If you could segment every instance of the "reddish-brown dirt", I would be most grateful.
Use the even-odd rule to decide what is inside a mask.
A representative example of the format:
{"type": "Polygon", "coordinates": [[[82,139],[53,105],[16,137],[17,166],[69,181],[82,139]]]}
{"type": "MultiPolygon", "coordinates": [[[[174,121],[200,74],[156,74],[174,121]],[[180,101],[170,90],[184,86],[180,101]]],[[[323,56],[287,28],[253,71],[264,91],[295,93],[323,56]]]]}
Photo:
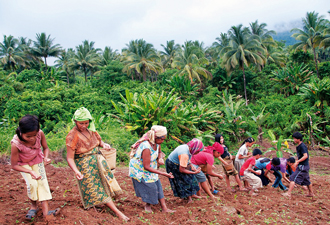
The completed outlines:
{"type": "MultiPolygon", "coordinates": [[[[143,213],[144,203],[134,195],[133,185],[128,175],[128,168],[123,167],[118,168],[115,175],[124,192],[114,200],[118,208],[131,219],[128,224],[252,224],[325,224],[330,222],[330,158],[323,156],[311,156],[311,179],[316,196],[312,198],[305,197],[302,188],[295,188],[291,200],[281,196],[282,192],[269,186],[260,190],[259,196],[251,196],[244,192],[228,193],[225,189],[225,181],[213,178],[220,193],[218,202],[214,204],[209,199],[199,200],[194,200],[192,204],[187,205],[173,195],[168,179],[160,177],[168,207],[177,211],[170,214],[161,213],[159,205],[153,206],[154,213],[143,213]]],[[[32,223],[24,219],[30,204],[26,194],[26,187],[19,172],[13,171],[9,164],[0,164],[0,171],[1,182],[0,187],[0,224],[76,224],[80,225],[99,224],[120,224],[125,223],[116,217],[108,208],[92,208],[88,210],[83,209],[74,175],[68,166],[58,168],[51,165],[46,167],[49,184],[54,198],[49,203],[50,209],[60,207],[61,211],[58,216],[47,221],[43,219],[41,209],[32,223]]],[[[59,154],[52,153],[52,158],[61,162],[59,154]]],[[[216,170],[222,173],[222,167],[217,165],[216,170]]],[[[232,176],[231,178],[232,186],[236,185],[232,176]]],[[[2,159],[2,163],[7,160],[2,159]]]]}

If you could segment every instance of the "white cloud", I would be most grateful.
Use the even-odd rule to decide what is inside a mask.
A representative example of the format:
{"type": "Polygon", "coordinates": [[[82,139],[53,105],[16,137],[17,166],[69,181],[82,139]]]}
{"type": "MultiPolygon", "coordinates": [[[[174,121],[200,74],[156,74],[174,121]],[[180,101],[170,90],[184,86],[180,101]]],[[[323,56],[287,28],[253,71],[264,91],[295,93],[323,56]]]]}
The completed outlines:
{"type": "Polygon", "coordinates": [[[55,42],[66,48],[73,48],[86,39],[95,42],[96,47],[103,48],[110,45],[113,49],[121,50],[130,40],[142,38],[151,43],[158,49],[169,40],[173,39],[178,43],[182,44],[185,40],[196,40],[203,41],[207,47],[219,36],[220,32],[227,32],[231,26],[241,24],[247,26],[256,20],[269,24],[267,28],[282,31],[296,25],[307,12],[314,11],[329,18],[326,6],[329,0],[279,0],[275,1],[265,0],[185,0],[169,0],[165,1],[149,0],[87,0],[58,0],[54,1],[36,0],[13,0],[9,1],[1,1],[0,12],[0,34],[5,35],[23,36],[34,39],[36,33],[45,32],[55,38],[55,42]]]}

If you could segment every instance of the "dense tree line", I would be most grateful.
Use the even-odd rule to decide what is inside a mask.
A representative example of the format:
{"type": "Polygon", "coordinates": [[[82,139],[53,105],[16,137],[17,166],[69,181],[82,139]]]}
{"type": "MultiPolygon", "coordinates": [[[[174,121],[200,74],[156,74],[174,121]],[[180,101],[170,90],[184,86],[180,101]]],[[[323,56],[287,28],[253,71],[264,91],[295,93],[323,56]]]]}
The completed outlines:
{"type": "MultiPolygon", "coordinates": [[[[95,42],[85,40],[74,48],[64,49],[50,36],[43,33],[37,34],[34,41],[23,37],[17,38],[5,35],[0,47],[0,86],[1,127],[15,122],[26,113],[34,113],[40,116],[46,132],[56,132],[70,122],[70,116],[77,107],[84,105],[99,115],[116,119],[130,131],[140,134],[154,123],[166,125],[171,128],[173,140],[180,139],[184,141],[193,136],[210,137],[212,132],[225,131],[230,141],[237,142],[247,135],[254,135],[262,140],[263,129],[273,130],[276,135],[287,137],[293,130],[303,130],[310,139],[311,144],[329,145],[330,127],[329,123],[330,109],[328,105],[330,98],[330,70],[329,53],[330,22],[315,12],[308,12],[303,20],[303,29],[296,28],[291,31],[297,43],[291,46],[285,46],[285,42],[274,41],[275,31],[267,29],[267,24],[256,21],[245,27],[241,24],[231,27],[227,33],[220,33],[211,46],[205,47],[202,41],[188,41],[179,45],[173,39],[161,45],[162,50],[158,52],[152,44],[142,39],[132,40],[119,52],[109,47],[102,49],[95,48],[95,42]],[[46,60],[50,57],[56,57],[55,66],[49,66],[46,60]]],[[[104,120],[99,121],[100,128],[104,120]]]]}

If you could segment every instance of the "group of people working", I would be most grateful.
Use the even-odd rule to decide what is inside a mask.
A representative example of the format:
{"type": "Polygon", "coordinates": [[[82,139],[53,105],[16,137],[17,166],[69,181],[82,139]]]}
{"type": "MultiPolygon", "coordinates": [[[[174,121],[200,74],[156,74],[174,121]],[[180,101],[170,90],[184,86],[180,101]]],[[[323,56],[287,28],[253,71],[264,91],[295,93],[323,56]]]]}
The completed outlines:
{"type": "MultiPolygon", "coordinates": [[[[297,146],[298,161],[292,157],[288,159],[282,158],[261,158],[263,152],[259,149],[254,149],[251,155],[248,149],[256,142],[250,137],[244,141],[235,157],[230,154],[224,142],[224,137],[216,133],[214,145],[204,147],[203,142],[195,138],[190,141],[175,148],[165,161],[165,155],[161,150],[161,145],[167,137],[167,129],[163,126],[155,125],[131,146],[129,169],[129,175],[132,180],[136,196],[141,197],[146,211],[152,212],[151,206],[160,203],[163,212],[175,212],[166,206],[162,185],[158,175],[168,177],[174,196],[185,199],[188,203],[192,202],[192,198],[203,198],[201,191],[203,190],[212,200],[217,201],[217,191],[211,177],[223,179],[222,175],[214,171],[215,158],[221,161],[225,175],[226,185],[229,192],[236,192],[231,188],[229,177],[234,176],[240,191],[251,191],[251,195],[257,195],[258,189],[273,181],[269,176],[270,172],[275,175],[274,188],[278,187],[287,192],[283,195],[291,198],[291,192],[296,184],[308,186],[308,196],[313,196],[312,186],[309,180],[309,154],[306,146],[302,141],[302,135],[297,132],[292,135],[297,146]],[[159,165],[165,165],[167,171],[159,170],[159,165]],[[282,182],[282,178],[290,184],[288,189],[282,182]],[[290,175],[289,180],[286,174],[290,175]]],[[[113,172],[99,148],[110,150],[110,145],[103,142],[100,136],[95,129],[93,118],[88,110],[82,107],[75,112],[73,117],[74,127],[66,137],[67,157],[68,164],[74,172],[77,179],[80,194],[84,208],[105,204],[121,219],[128,221],[128,217],[119,210],[112,201],[112,196],[122,193],[122,191],[114,176],[113,172]]],[[[38,211],[37,201],[42,201],[43,216],[51,215],[56,216],[59,212],[59,208],[49,211],[47,201],[52,199],[44,167],[52,161],[48,158],[49,150],[44,133],[40,130],[39,119],[34,116],[27,115],[20,120],[16,133],[11,143],[11,163],[14,170],[20,171],[27,184],[28,197],[31,201],[31,207],[25,218],[29,220],[35,217],[38,211]]]]}

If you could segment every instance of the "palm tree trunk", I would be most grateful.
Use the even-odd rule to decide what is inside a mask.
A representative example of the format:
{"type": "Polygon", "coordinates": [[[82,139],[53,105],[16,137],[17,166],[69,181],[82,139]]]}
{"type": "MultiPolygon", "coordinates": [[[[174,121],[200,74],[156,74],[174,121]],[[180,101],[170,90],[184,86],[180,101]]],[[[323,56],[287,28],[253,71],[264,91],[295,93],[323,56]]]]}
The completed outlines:
{"type": "Polygon", "coordinates": [[[85,81],[86,83],[87,81],[87,74],[86,67],[84,67],[85,81]]]}
{"type": "Polygon", "coordinates": [[[67,82],[69,86],[70,84],[69,79],[69,75],[67,70],[66,72],[67,76],[67,82]]]}
{"type": "Polygon", "coordinates": [[[145,83],[146,79],[146,70],[144,66],[143,66],[142,70],[143,74],[143,80],[145,83]]]}
{"type": "Polygon", "coordinates": [[[44,57],[46,69],[46,71],[48,67],[47,66],[47,62],[46,58],[48,57],[44,57]]]}
{"type": "Polygon", "coordinates": [[[320,78],[319,75],[318,66],[316,57],[316,53],[315,48],[313,48],[314,58],[315,65],[317,74],[317,77],[320,78]]]}
{"type": "Polygon", "coordinates": [[[245,75],[244,64],[242,68],[243,73],[244,87],[245,98],[246,102],[246,107],[248,104],[247,96],[246,85],[246,80],[245,75]]]}

